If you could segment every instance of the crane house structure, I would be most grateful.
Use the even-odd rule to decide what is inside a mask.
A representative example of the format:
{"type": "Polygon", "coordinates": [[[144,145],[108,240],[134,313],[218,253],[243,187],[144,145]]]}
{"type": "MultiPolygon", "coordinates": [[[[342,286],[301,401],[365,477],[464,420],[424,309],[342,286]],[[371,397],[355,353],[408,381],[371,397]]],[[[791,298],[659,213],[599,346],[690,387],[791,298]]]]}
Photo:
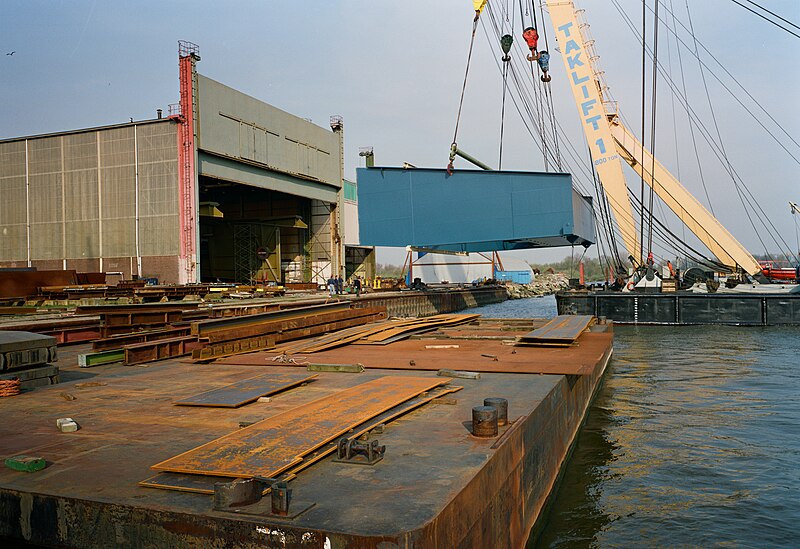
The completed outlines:
{"type": "Polygon", "coordinates": [[[27,268],[119,273],[125,278],[156,278],[160,283],[229,282],[324,283],[331,275],[374,275],[374,252],[346,239],[347,223],[357,228],[357,193],[353,183],[345,189],[343,159],[343,119],[332,116],[329,130],[290,114],[197,73],[198,48],[183,41],[179,45],[180,103],[156,119],[0,141],[0,268],[27,268]]]}

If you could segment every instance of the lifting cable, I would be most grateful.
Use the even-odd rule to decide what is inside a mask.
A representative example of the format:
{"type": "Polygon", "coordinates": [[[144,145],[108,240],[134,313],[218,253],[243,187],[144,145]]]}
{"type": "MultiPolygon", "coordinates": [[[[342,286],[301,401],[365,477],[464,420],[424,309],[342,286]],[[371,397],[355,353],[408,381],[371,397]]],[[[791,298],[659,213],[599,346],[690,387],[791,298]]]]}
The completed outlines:
{"type": "MultiPolygon", "coordinates": [[[[770,138],[790,156],[794,162],[800,164],[800,160],[787,149],[783,139],[776,136],[776,132],[767,128],[761,118],[754,112],[753,105],[757,106],[775,126],[781,130],[785,138],[800,148],[800,144],[765,108],[735,77],[700,40],[696,39],[697,43],[705,52],[739,88],[747,97],[751,101],[747,104],[727,86],[717,74],[698,57],[698,62],[702,64],[723,88],[766,133],[770,138]]],[[[692,55],[696,57],[687,44],[673,30],[668,28],[673,35],[692,55]]],[[[674,21],[678,23],[684,31],[690,32],[686,25],[677,18],[672,11],[668,10],[673,15],[674,21]]],[[[632,32],[638,36],[637,32],[632,28],[632,32]]],[[[618,12],[622,9],[617,5],[618,12]]]]}
{"type": "MultiPolygon", "coordinates": [[[[545,93],[549,115],[557,166],[559,171],[563,171],[559,143],[556,126],[556,120],[552,97],[552,92],[550,84],[551,79],[546,70],[541,79],[544,85],[545,93]]],[[[549,44],[544,14],[544,1],[540,5],[540,13],[542,21],[542,32],[545,42],[545,50],[541,51],[539,62],[541,68],[543,64],[549,71],[549,44]]]]}
{"type": "MultiPolygon", "coordinates": [[[[726,170],[730,175],[740,201],[752,228],[759,240],[767,257],[772,259],[764,241],[762,240],[746,203],[740,186],[733,175],[733,168],[727,154],[718,124],[708,88],[703,65],[699,64],[700,71],[705,93],[717,139],[724,162],[726,170]]],[[[691,14],[687,0],[686,7],[690,31],[694,44],[694,53],[699,61],[699,52],[691,14]]]]}
{"type": "Polygon", "coordinates": [[[598,180],[592,159],[591,150],[587,143],[587,146],[595,191],[599,203],[601,226],[605,232],[605,236],[608,241],[610,252],[615,263],[615,268],[622,264],[617,245],[616,240],[613,236],[612,223],[608,200],[603,188],[598,180]]]}
{"type": "MultiPolygon", "coordinates": [[[[787,256],[796,257],[789,245],[775,226],[770,217],[764,211],[751,191],[736,171],[724,156],[719,143],[715,142],[711,137],[710,131],[705,128],[698,116],[689,105],[684,83],[683,95],[677,90],[669,75],[665,75],[674,95],[678,95],[687,112],[691,129],[693,128],[692,123],[696,124],[702,135],[731,177],[738,181],[739,185],[737,191],[743,192],[745,198],[752,208],[759,212],[758,218],[770,234],[774,243],[788,251],[780,251],[787,256]]],[[[745,94],[787,137],[793,144],[799,144],[752,95],[726,68],[701,41],[697,39],[692,30],[684,24],[675,16],[674,11],[663,6],[672,16],[674,22],[678,23],[686,32],[692,35],[695,48],[699,45],[739,87],[745,94]]],[[[676,31],[667,27],[668,31],[698,60],[699,65],[711,74],[717,81],[744,109],[790,157],[794,161],[800,164],[800,160],[791,153],[779,139],[764,124],[733,92],[713,71],[710,67],[703,62],[699,55],[699,51],[693,52],[689,46],[677,35],[676,31]]],[[[630,29],[635,36],[639,36],[630,21],[626,21],[630,29]]],[[[626,18],[616,0],[612,0],[622,16],[626,18]]],[[[663,67],[659,68],[664,76],[663,67]]],[[[696,154],[699,164],[699,156],[696,154]]],[[[759,237],[757,230],[753,227],[759,237]]],[[[753,222],[751,218],[751,227],[753,222]]]]}
{"type": "MultiPolygon", "coordinates": [[[[730,0],[734,3],[740,6],[775,26],[800,39],[800,35],[783,26],[779,23],[748,7],[736,0],[730,0]]],[[[800,27],[799,27],[790,21],[782,17],[762,6],[749,0],[745,0],[751,4],[772,15],[794,27],[800,30],[800,27]]]]}
{"type": "Polygon", "coordinates": [[[457,135],[461,116],[467,81],[477,26],[480,15],[480,10],[476,9],[475,15],[472,28],[469,48],[468,57],[465,70],[465,74],[460,97],[456,123],[451,148],[450,159],[447,168],[448,173],[452,174],[453,168],[453,163],[455,156],[455,151],[457,147],[457,135]]]}
{"type": "MultiPolygon", "coordinates": [[[[533,113],[533,101],[528,90],[520,80],[519,74],[515,66],[513,57],[509,66],[509,71],[512,78],[513,88],[510,96],[517,112],[525,128],[539,149],[544,152],[541,143],[542,137],[540,133],[537,135],[532,128],[535,123],[535,117],[533,113]],[[513,90],[516,90],[522,105],[518,102],[513,90]]],[[[495,38],[500,39],[500,32],[492,10],[492,4],[488,4],[488,10],[493,30],[495,34],[495,38]]],[[[494,47],[495,42],[492,41],[484,23],[485,34],[490,47],[494,47]]],[[[499,61],[495,59],[496,66],[502,75],[502,68],[499,61]]],[[[521,48],[517,45],[517,49],[521,52],[521,48]]],[[[524,53],[519,54],[524,58],[524,53]]],[[[540,129],[536,127],[537,133],[540,129]]]]}
{"type": "MultiPolygon", "coordinates": [[[[499,156],[498,169],[502,170],[503,143],[504,133],[504,125],[505,107],[508,75],[511,58],[510,51],[513,44],[513,35],[505,33],[501,36],[500,40],[501,48],[504,54],[502,58],[503,63],[502,74],[503,85],[501,114],[500,133],[499,156]]],[[[508,15],[509,9],[508,1],[505,5],[505,18],[503,18],[501,12],[501,32],[505,30],[505,23],[509,23],[508,15]]],[[[514,5],[511,1],[511,12],[510,31],[513,32],[514,14],[514,5]]]]}
{"type": "MultiPolygon", "coordinates": [[[[519,57],[512,57],[509,67],[510,74],[512,81],[512,88],[511,99],[525,127],[542,153],[548,163],[558,163],[552,147],[545,148],[548,137],[542,119],[538,114],[541,112],[542,102],[536,83],[536,76],[531,70],[530,77],[531,87],[526,85],[520,78],[520,74],[526,74],[525,70],[521,73],[516,66],[516,59],[525,59],[526,53],[522,52],[523,48],[518,42],[514,44],[515,50],[519,53],[519,57]],[[536,129],[536,136],[531,129],[532,123],[536,129]],[[534,88],[535,95],[530,92],[530,87],[534,88]],[[520,97],[518,102],[514,92],[520,97]],[[530,120],[531,124],[526,121],[530,120]]],[[[496,40],[502,40],[500,27],[491,3],[488,4],[489,21],[496,40]]],[[[497,43],[491,39],[484,20],[482,21],[490,49],[497,43]]],[[[520,0],[520,9],[522,14],[523,26],[526,11],[520,0]]],[[[502,76],[503,70],[499,61],[495,60],[496,65],[502,76]]],[[[565,135],[557,120],[555,120],[557,130],[565,135]]],[[[579,166],[583,168],[582,161],[579,161],[579,166]]]]}
{"type": "Polygon", "coordinates": [[[619,255],[619,252],[613,230],[613,224],[608,213],[608,203],[603,189],[597,180],[593,169],[593,177],[595,177],[595,190],[600,202],[600,213],[601,219],[596,224],[599,228],[597,236],[598,240],[599,248],[603,246],[603,240],[607,243],[609,249],[605,259],[609,269],[613,266],[613,272],[616,278],[616,273],[623,264],[619,255]]]}
{"type": "MultiPolygon", "coordinates": [[[[726,270],[730,270],[730,267],[724,265],[718,261],[708,257],[682,240],[663,223],[654,217],[654,225],[655,231],[665,244],[672,247],[677,252],[683,251],[688,258],[696,262],[719,267],[726,270]],[[691,251],[694,255],[687,253],[691,251]]],[[[633,191],[629,191],[629,195],[635,212],[640,213],[643,211],[642,205],[638,198],[633,191]]]]}
{"type": "Polygon", "coordinates": [[[549,152],[548,141],[544,119],[544,110],[542,93],[535,84],[540,71],[538,62],[540,55],[537,50],[539,34],[535,6],[529,7],[526,3],[524,13],[528,15],[530,23],[527,27],[522,9],[523,7],[522,0],[519,0],[521,13],[521,25],[523,29],[522,35],[531,53],[526,57],[530,64],[531,77],[534,83],[533,87],[537,112],[537,123],[542,141],[543,149],[544,170],[549,172],[549,152]],[[533,68],[535,63],[536,69],[533,68]]]}
{"type": "MultiPolygon", "coordinates": [[[[543,150],[541,143],[543,137],[540,132],[537,137],[533,129],[536,125],[536,118],[534,114],[534,99],[530,92],[530,86],[525,86],[520,77],[520,73],[516,68],[516,59],[522,59],[526,56],[518,42],[514,46],[520,55],[512,59],[510,65],[510,72],[512,77],[511,98],[525,128],[538,147],[543,150]]],[[[566,138],[566,133],[560,123],[555,118],[556,133],[561,135],[568,147],[566,151],[573,162],[567,162],[564,167],[573,172],[573,183],[577,191],[584,195],[592,194],[588,189],[592,188],[593,175],[590,161],[588,169],[585,162],[570,140],[566,138]],[[582,186],[580,181],[587,177],[591,184],[587,187],[582,186]]],[[[494,48],[501,36],[500,26],[490,3],[488,7],[489,19],[494,36],[492,41],[485,20],[481,20],[483,25],[489,47],[494,48]]],[[[608,210],[609,197],[604,196],[601,200],[594,201],[592,207],[592,214],[596,220],[603,219],[611,219],[608,210]],[[602,209],[604,202],[606,209],[605,215],[602,209]]],[[[616,234],[622,230],[610,223],[603,223],[609,246],[617,244],[616,234]]],[[[502,68],[499,59],[495,58],[495,63],[499,71],[502,75],[502,68]]],[[[547,151],[551,161],[556,162],[552,151],[547,151]]],[[[536,85],[532,77],[531,85],[535,89],[536,85]]],[[[626,234],[625,238],[633,236],[626,234]]]]}
{"type": "MultiPolygon", "coordinates": [[[[735,176],[736,172],[728,157],[719,127],[706,80],[706,74],[703,68],[703,64],[699,63],[700,70],[709,110],[711,111],[711,116],[717,136],[717,142],[724,161],[724,167],[730,176],[748,220],[759,241],[764,248],[764,252],[768,258],[772,259],[768,249],[761,237],[745,201],[746,199],[742,187],[752,197],[752,202],[747,200],[751,208],[760,210],[761,215],[756,217],[765,229],[770,232],[767,222],[772,226],[773,241],[780,248],[781,243],[774,238],[775,234],[781,239],[785,249],[790,249],[789,246],[761,207],[743,181],[739,183],[735,176]]],[[[694,55],[700,62],[700,54],[697,44],[697,37],[694,32],[694,27],[688,1],[686,1],[686,13],[689,19],[689,29],[694,45],[694,55]]],[[[786,253],[782,251],[785,256],[789,259],[786,253]]]]}
{"type": "Polygon", "coordinates": [[[800,263],[797,259],[800,255],[800,224],[798,224],[798,213],[796,210],[796,205],[790,202],[790,207],[795,226],[796,239],[797,249],[798,250],[797,255],[795,258],[795,263],[800,263]]]}
{"type": "MultiPolygon", "coordinates": [[[[690,133],[701,182],[711,213],[716,217],[705,180],[697,146],[693,119],[689,112],[688,103],[685,106],[690,133]]],[[[676,44],[679,64],[679,70],[681,77],[681,84],[684,97],[688,97],[682,60],[680,53],[680,43],[676,44]]],[[[672,16],[673,26],[676,20],[674,13],[671,13],[672,16]]],[[[672,0],[670,0],[670,8],[673,9],[672,0]]],[[[672,96],[674,100],[675,95],[673,92],[672,96]]]]}
{"type": "MultiPolygon", "coordinates": [[[[789,248],[780,232],[774,226],[774,224],[769,217],[764,213],[763,209],[738,174],[734,168],[728,169],[718,144],[711,136],[711,132],[704,126],[698,115],[691,106],[685,93],[681,93],[677,85],[668,75],[660,64],[658,70],[665,79],[671,90],[679,99],[682,105],[686,110],[690,125],[690,129],[694,128],[693,121],[701,135],[711,148],[711,151],[715,154],[729,174],[732,173],[734,177],[738,180],[740,187],[749,198],[748,199],[752,207],[758,209],[761,213],[760,219],[763,223],[768,224],[773,228],[770,234],[776,244],[789,248]]],[[[644,46],[643,36],[638,31],[629,17],[622,9],[617,0],[612,0],[612,2],[633,34],[637,37],[644,46]]],[[[692,53],[705,68],[710,71],[711,69],[706,65],[694,54],[686,43],[671,29],[667,28],[679,42],[682,45],[691,53],[692,53]]],[[[742,101],[735,97],[730,89],[712,72],[711,73],[724,88],[742,105],[742,101]]],[[[668,10],[672,16],[674,21],[681,25],[685,31],[690,32],[688,27],[679,21],[672,10],[668,10]]],[[[713,58],[719,63],[710,51],[698,40],[698,44],[713,58]]],[[[733,78],[721,63],[720,65],[727,74],[733,78]]],[[[790,152],[790,155],[794,161],[800,162],[790,152]]],[[[763,128],[766,129],[762,122],[756,119],[763,128]]],[[[699,163],[699,156],[696,152],[696,157],[699,163]]],[[[757,236],[761,241],[761,236],[757,232],[757,236]]],[[[775,139],[773,134],[769,132],[770,136],[775,139]]],[[[783,129],[781,126],[776,123],[779,128],[783,129]]],[[[752,117],[752,112],[747,111],[752,117]]],[[[767,117],[772,118],[767,112],[767,117]]],[[[788,152],[786,148],[782,146],[783,149],[788,152]]],[[[681,60],[681,70],[683,67],[681,60]]],[[[795,255],[790,252],[790,255],[795,255]]],[[[701,181],[703,181],[702,174],[701,181]]]]}
{"type": "MultiPolygon", "coordinates": [[[[646,129],[645,125],[646,113],[646,8],[646,0],[642,0],[642,47],[641,78],[641,130],[640,153],[640,158],[644,159],[644,144],[646,136],[646,129]]],[[[643,209],[640,218],[639,243],[640,244],[639,255],[639,261],[644,257],[644,230],[645,218],[643,209]]],[[[640,202],[643,206],[645,199],[645,176],[643,168],[640,175],[640,202]]]]}
{"type": "Polygon", "coordinates": [[[655,175],[655,162],[656,148],[655,150],[656,138],[657,90],[658,58],[658,39],[659,21],[658,12],[659,0],[656,0],[655,4],[654,23],[654,38],[652,80],[651,109],[651,143],[650,147],[651,161],[651,180],[648,209],[648,257],[652,249],[652,229],[653,225],[654,189],[656,184],[655,175]]]}

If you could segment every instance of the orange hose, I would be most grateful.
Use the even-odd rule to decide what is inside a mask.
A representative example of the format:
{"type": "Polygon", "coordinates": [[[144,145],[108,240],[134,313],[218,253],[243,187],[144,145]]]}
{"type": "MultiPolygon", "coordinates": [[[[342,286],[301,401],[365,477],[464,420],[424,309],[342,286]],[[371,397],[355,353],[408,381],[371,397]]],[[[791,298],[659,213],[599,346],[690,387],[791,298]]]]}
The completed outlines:
{"type": "Polygon", "coordinates": [[[14,396],[20,394],[21,390],[21,383],[18,378],[11,380],[0,380],[0,397],[7,397],[14,396]]]}

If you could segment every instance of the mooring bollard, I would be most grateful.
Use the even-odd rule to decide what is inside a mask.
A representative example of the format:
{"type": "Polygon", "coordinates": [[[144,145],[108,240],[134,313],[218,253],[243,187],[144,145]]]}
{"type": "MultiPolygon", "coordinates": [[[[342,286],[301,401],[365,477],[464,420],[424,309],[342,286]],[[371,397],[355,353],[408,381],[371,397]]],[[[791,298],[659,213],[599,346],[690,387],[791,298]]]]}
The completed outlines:
{"type": "Polygon", "coordinates": [[[508,424],[508,399],[493,397],[484,399],[484,406],[490,406],[497,409],[498,426],[503,426],[508,424]]]}
{"type": "Polygon", "coordinates": [[[498,435],[498,416],[497,409],[491,406],[477,406],[472,408],[472,419],[473,435],[477,437],[493,437],[498,435]]]}

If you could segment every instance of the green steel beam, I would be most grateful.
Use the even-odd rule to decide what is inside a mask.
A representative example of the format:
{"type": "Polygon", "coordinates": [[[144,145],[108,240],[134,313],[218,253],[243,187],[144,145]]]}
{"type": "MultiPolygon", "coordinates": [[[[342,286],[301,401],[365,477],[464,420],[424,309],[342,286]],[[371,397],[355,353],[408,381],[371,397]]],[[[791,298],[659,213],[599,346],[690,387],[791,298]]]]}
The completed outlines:
{"type": "Polygon", "coordinates": [[[93,367],[105,364],[107,364],[124,361],[124,349],[113,349],[94,353],[78,354],[78,363],[79,367],[84,368],[93,367]]]}

